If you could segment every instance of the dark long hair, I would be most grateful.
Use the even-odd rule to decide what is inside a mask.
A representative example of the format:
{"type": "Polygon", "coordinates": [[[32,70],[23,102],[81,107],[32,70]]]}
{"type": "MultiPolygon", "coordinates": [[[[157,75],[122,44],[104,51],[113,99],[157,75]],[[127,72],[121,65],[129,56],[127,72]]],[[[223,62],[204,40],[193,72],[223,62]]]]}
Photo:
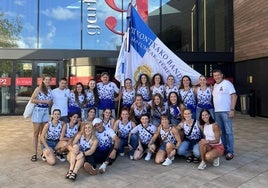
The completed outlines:
{"type": "Polygon", "coordinates": [[[202,109],[200,113],[199,119],[199,123],[202,127],[203,125],[204,127],[205,123],[202,119],[202,114],[203,112],[207,112],[208,113],[210,117],[209,118],[209,123],[211,124],[215,123],[215,121],[212,117],[210,113],[207,109],[202,109]]]}

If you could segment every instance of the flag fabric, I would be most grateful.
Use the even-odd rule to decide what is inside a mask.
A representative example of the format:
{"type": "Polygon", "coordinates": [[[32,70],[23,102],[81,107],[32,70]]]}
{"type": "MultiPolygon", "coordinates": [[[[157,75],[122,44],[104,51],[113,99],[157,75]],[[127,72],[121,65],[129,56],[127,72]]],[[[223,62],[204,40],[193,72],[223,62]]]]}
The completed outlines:
{"type": "Polygon", "coordinates": [[[169,75],[173,75],[175,79],[176,84],[180,83],[182,77],[185,75],[189,76],[191,79],[193,84],[197,84],[200,74],[193,69],[177,56],[169,49],[163,43],[154,33],[141,18],[135,9],[131,4],[130,6],[128,20],[128,29],[123,38],[123,42],[121,48],[117,61],[116,71],[115,74],[115,78],[122,83],[125,78],[129,78],[133,80],[134,84],[138,79],[140,74],[145,73],[151,78],[154,74],[159,73],[163,76],[165,82],[168,76],[169,75]]]}

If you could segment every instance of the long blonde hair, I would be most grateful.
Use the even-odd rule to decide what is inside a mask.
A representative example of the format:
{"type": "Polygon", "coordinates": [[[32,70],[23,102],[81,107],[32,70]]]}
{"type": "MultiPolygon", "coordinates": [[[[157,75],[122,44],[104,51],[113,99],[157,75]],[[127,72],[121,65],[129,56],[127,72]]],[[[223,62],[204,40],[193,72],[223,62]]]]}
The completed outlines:
{"type": "Polygon", "coordinates": [[[85,133],[85,129],[86,125],[90,125],[89,126],[91,129],[91,133],[90,137],[92,140],[93,141],[97,140],[95,133],[95,128],[94,128],[92,123],[91,122],[87,122],[82,124],[81,135],[83,135],[85,137],[86,136],[85,133]]]}

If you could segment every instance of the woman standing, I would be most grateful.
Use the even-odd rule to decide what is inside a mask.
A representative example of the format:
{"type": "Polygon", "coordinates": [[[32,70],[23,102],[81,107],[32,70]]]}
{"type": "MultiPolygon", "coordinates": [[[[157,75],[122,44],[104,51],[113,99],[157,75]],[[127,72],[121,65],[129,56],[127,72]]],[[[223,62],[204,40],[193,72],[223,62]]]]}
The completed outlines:
{"type": "Polygon", "coordinates": [[[166,96],[165,96],[168,101],[169,95],[171,92],[175,92],[175,93],[179,94],[179,90],[177,86],[175,84],[175,79],[173,75],[169,75],[167,78],[167,80],[165,88],[165,92],[166,96]]]}
{"type": "Polygon", "coordinates": [[[31,102],[36,104],[33,111],[32,115],[33,131],[33,147],[34,153],[31,158],[31,161],[37,161],[37,149],[38,145],[39,135],[41,135],[44,126],[49,120],[49,106],[51,105],[52,99],[50,84],[51,78],[48,76],[44,76],[42,80],[42,82],[34,91],[31,97],[31,102]]]}
{"type": "Polygon", "coordinates": [[[142,95],[144,101],[147,102],[151,100],[151,92],[150,88],[151,86],[149,78],[150,77],[146,74],[141,74],[139,77],[139,78],[135,86],[136,94],[138,94],[142,95]]]}
{"type": "Polygon", "coordinates": [[[120,101],[122,98],[121,108],[127,107],[126,108],[130,109],[131,105],[134,103],[135,95],[135,90],[132,85],[132,80],[129,78],[128,78],[124,80],[124,85],[121,89],[119,95],[119,99],[120,101]]]}
{"type": "Polygon", "coordinates": [[[187,108],[191,109],[192,114],[192,118],[196,119],[196,98],[194,88],[192,87],[192,83],[190,77],[185,75],[186,76],[183,76],[181,80],[181,84],[179,89],[179,93],[181,97],[182,101],[187,108]]]}
{"type": "Polygon", "coordinates": [[[97,171],[95,170],[96,166],[93,155],[98,145],[98,141],[95,135],[95,132],[92,123],[87,123],[82,126],[82,131],[77,134],[74,139],[72,145],[69,146],[69,151],[70,151],[67,157],[67,161],[68,160],[70,165],[67,173],[65,177],[68,179],[75,181],[77,176],[78,170],[83,166],[88,173],[92,175],[96,175],[97,171]]]}
{"type": "MultiPolygon", "coordinates": [[[[85,107],[86,103],[86,93],[83,84],[81,82],[77,82],[75,87],[73,91],[71,91],[69,98],[69,106],[68,113],[70,114],[77,113],[80,118],[82,114],[81,113],[83,108],[85,107]]],[[[82,119],[84,118],[83,116],[82,119]]]]}
{"type": "Polygon", "coordinates": [[[169,122],[168,116],[162,114],[161,119],[161,123],[150,142],[149,142],[148,146],[151,152],[154,153],[157,149],[155,144],[154,144],[158,137],[160,137],[162,142],[161,142],[155,157],[155,163],[158,164],[162,163],[162,165],[166,166],[171,165],[173,160],[174,160],[176,152],[181,143],[181,139],[177,130],[175,126],[171,126],[169,122]]]}
{"type": "Polygon", "coordinates": [[[201,115],[199,120],[200,124],[203,128],[204,138],[199,143],[200,150],[201,156],[201,160],[202,160],[199,166],[198,167],[199,170],[204,170],[206,167],[206,162],[212,162],[213,166],[219,166],[220,164],[219,157],[223,155],[224,153],[224,147],[221,140],[221,133],[220,129],[213,118],[212,117],[209,111],[205,109],[201,111],[201,115]]]}
{"type": "Polygon", "coordinates": [[[41,142],[43,145],[42,152],[43,150],[42,156],[41,156],[43,161],[48,161],[46,162],[50,165],[54,165],[56,162],[55,151],[56,153],[56,147],[59,141],[62,129],[62,122],[59,120],[60,118],[61,113],[59,109],[54,109],[52,115],[52,120],[44,125],[41,136],[41,142]]]}
{"type": "Polygon", "coordinates": [[[199,78],[199,82],[200,86],[198,87],[196,91],[197,93],[197,104],[196,115],[196,119],[199,119],[200,117],[200,113],[202,109],[207,109],[210,113],[213,119],[214,119],[214,108],[212,102],[212,88],[208,86],[207,85],[207,81],[205,76],[201,75],[199,78]]]}
{"type": "Polygon", "coordinates": [[[156,95],[154,94],[159,93],[162,97],[164,100],[165,96],[165,91],[163,78],[161,74],[157,73],[155,74],[154,75],[152,79],[152,85],[151,87],[152,95],[156,95]]]}

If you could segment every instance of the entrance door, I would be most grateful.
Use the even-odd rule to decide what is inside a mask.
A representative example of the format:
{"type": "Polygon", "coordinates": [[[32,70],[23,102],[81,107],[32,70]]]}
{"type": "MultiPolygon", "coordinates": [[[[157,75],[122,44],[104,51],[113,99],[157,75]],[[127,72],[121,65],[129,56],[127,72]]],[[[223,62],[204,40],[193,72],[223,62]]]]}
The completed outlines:
{"type": "Polygon", "coordinates": [[[16,102],[15,109],[15,114],[22,114],[26,105],[30,98],[35,88],[42,82],[42,78],[44,75],[48,75],[52,77],[51,83],[51,87],[52,89],[56,87],[56,83],[57,67],[57,62],[55,61],[39,61],[35,62],[29,61],[24,61],[16,63],[15,68],[16,72],[15,85],[15,97],[15,104],[16,102]]]}
{"type": "Polygon", "coordinates": [[[3,114],[9,114],[11,111],[11,102],[10,98],[11,94],[10,95],[11,85],[11,74],[12,66],[11,62],[7,61],[0,61],[0,113],[3,114]]]}

